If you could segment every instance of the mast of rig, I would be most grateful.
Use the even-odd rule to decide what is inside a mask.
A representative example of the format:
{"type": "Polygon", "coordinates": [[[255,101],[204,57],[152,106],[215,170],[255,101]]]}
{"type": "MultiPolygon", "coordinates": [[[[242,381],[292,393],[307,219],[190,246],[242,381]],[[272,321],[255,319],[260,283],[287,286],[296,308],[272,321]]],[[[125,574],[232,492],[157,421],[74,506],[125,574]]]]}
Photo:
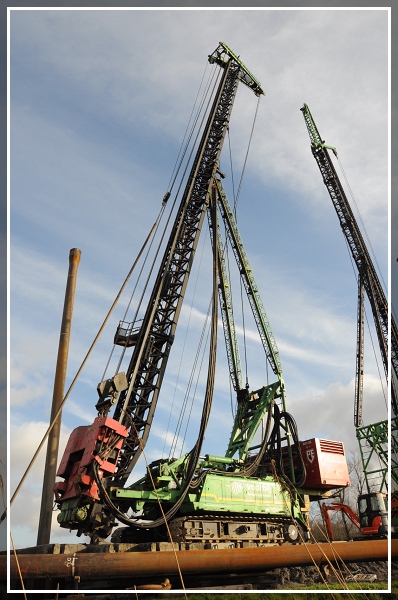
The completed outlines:
{"type": "MultiPolygon", "coordinates": [[[[337,214],[344,235],[350,248],[352,256],[358,270],[358,312],[357,335],[356,384],[354,422],[356,428],[368,490],[370,491],[368,476],[381,473],[379,468],[373,470],[371,464],[375,452],[384,466],[382,470],[382,485],[386,484],[388,460],[388,422],[384,421],[368,426],[363,426],[362,417],[363,361],[363,289],[365,290],[371,307],[386,377],[388,381],[388,344],[389,326],[388,303],[371,258],[348,200],[328,152],[329,148],[337,157],[337,152],[334,147],[326,145],[317,128],[308,106],[304,104],[301,108],[311,142],[311,151],[317,163],[337,214]]],[[[397,443],[398,418],[397,393],[393,380],[398,374],[398,330],[392,315],[391,317],[390,332],[392,373],[391,382],[391,404],[394,417],[392,421],[393,453],[397,443]]],[[[392,475],[398,484],[398,476],[393,457],[392,475]]]]}
{"type": "MultiPolygon", "coordinates": [[[[291,433],[286,410],[285,390],[282,372],[282,366],[279,351],[262,300],[238,227],[233,210],[229,203],[220,178],[216,178],[214,191],[229,243],[232,249],[238,269],[252,312],[266,357],[278,381],[249,394],[248,383],[243,387],[241,377],[239,355],[236,349],[237,345],[234,335],[234,319],[228,300],[229,283],[227,277],[226,270],[221,266],[219,270],[219,287],[221,311],[223,315],[224,331],[231,378],[237,393],[238,406],[228,447],[225,456],[231,458],[238,452],[240,459],[245,459],[249,451],[255,450],[251,443],[261,421],[267,411],[273,412],[272,405],[276,404],[280,407],[274,409],[277,415],[281,443],[285,442],[288,448],[286,471],[289,471],[289,478],[292,482],[296,482],[296,471],[291,450],[291,433]]],[[[219,240],[219,249],[223,245],[219,240]]],[[[220,256],[220,264],[224,258],[220,256]]]]}
{"type": "MultiPolygon", "coordinates": [[[[239,81],[251,88],[257,96],[264,93],[259,83],[235,54],[225,44],[221,43],[209,58],[209,62],[218,64],[223,71],[190,173],[144,317],[140,328],[132,330],[130,336],[115,337],[115,343],[133,347],[133,353],[127,372],[127,385],[120,393],[113,417],[130,430],[119,460],[113,483],[122,486],[136,463],[147,440],[174,336],[193,260],[209,199],[212,183],[218,169],[219,159],[239,81]]],[[[109,410],[109,404],[101,395],[97,407],[104,411],[109,410]]]]}

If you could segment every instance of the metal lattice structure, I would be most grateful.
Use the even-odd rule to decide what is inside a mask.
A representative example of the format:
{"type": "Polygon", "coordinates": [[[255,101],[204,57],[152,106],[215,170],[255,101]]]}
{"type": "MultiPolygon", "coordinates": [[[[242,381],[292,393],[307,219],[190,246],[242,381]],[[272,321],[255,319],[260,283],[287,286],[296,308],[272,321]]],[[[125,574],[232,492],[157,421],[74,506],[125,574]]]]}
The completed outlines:
{"type": "Polygon", "coordinates": [[[127,372],[128,388],[120,394],[113,417],[131,430],[120,457],[114,481],[117,485],[123,485],[137,461],[147,440],[174,336],[194,255],[196,249],[209,199],[212,183],[217,171],[220,155],[239,81],[251,87],[256,95],[263,93],[258,83],[250,74],[243,64],[226,46],[221,44],[208,60],[222,66],[223,72],[198,148],[172,230],[134,348],[133,354],[127,372]]]}
{"type": "MultiPolygon", "coordinates": [[[[234,389],[237,393],[243,386],[242,379],[242,367],[234,317],[233,302],[228,272],[228,268],[227,245],[224,241],[221,233],[219,220],[217,220],[218,272],[218,292],[220,311],[223,327],[227,358],[231,382],[234,389]]],[[[208,211],[208,216],[210,236],[213,247],[216,242],[212,225],[210,211],[208,211]]],[[[214,206],[217,206],[217,187],[215,183],[212,190],[214,206]]]]}
{"type": "MultiPolygon", "coordinates": [[[[218,226],[217,231],[219,274],[218,288],[225,342],[231,380],[237,393],[238,406],[228,447],[225,457],[232,458],[238,453],[240,459],[245,459],[249,451],[254,450],[250,446],[256,431],[265,414],[273,403],[277,402],[280,414],[284,415],[286,410],[285,391],[282,373],[282,367],[279,352],[245,248],[238,227],[234,213],[229,203],[220,178],[215,178],[213,192],[213,202],[217,204],[223,221],[227,239],[232,249],[237,266],[263,347],[266,359],[277,377],[277,381],[249,395],[247,381],[245,388],[242,383],[242,372],[235,328],[230,284],[226,262],[225,244],[218,226]]],[[[279,424],[286,435],[281,439],[290,443],[290,429],[283,416],[279,424]]],[[[212,243],[215,244],[215,236],[209,219],[212,243]]],[[[294,470],[291,464],[291,477],[294,477],[294,470]]]]}
{"type": "Polygon", "coordinates": [[[355,403],[354,408],[354,419],[368,491],[378,485],[380,490],[386,489],[388,470],[388,421],[365,426],[362,421],[363,353],[363,289],[365,290],[371,307],[385,373],[387,380],[389,368],[388,342],[390,334],[392,374],[391,389],[391,403],[393,415],[391,424],[392,466],[392,478],[398,484],[398,475],[396,457],[398,426],[398,418],[397,395],[393,379],[398,373],[398,331],[393,316],[389,319],[388,302],[364,240],[328,151],[329,148],[337,156],[336,149],[323,141],[316,126],[308,106],[304,104],[301,110],[303,114],[311,142],[311,151],[317,163],[340,222],[341,227],[350,249],[358,271],[358,311],[355,403]]]}
{"type": "Polygon", "coordinates": [[[356,428],[356,434],[360,450],[362,465],[363,465],[367,488],[368,492],[380,491],[388,489],[389,457],[389,449],[391,445],[391,476],[393,481],[398,485],[398,463],[397,459],[398,453],[398,420],[393,418],[391,424],[391,437],[389,431],[388,422],[387,420],[356,428]]]}
{"type": "MultiPolygon", "coordinates": [[[[370,303],[379,343],[386,379],[388,374],[388,340],[390,328],[387,299],[361,233],[360,229],[353,213],[328,151],[329,148],[336,154],[335,148],[328,146],[323,142],[307,105],[301,107],[311,142],[311,151],[317,163],[323,179],[337,214],[344,235],[350,248],[354,262],[362,279],[363,285],[370,303]]],[[[393,318],[391,318],[391,360],[394,371],[398,375],[398,330],[393,318]]],[[[393,412],[396,416],[398,412],[396,394],[393,387],[391,398],[393,412]]]]}
{"type": "Polygon", "coordinates": [[[221,215],[226,225],[226,230],[243,282],[262,343],[266,357],[270,364],[274,373],[282,380],[282,366],[279,351],[257,286],[243,242],[240,235],[232,209],[229,204],[220,180],[217,178],[218,196],[218,202],[221,215]]]}

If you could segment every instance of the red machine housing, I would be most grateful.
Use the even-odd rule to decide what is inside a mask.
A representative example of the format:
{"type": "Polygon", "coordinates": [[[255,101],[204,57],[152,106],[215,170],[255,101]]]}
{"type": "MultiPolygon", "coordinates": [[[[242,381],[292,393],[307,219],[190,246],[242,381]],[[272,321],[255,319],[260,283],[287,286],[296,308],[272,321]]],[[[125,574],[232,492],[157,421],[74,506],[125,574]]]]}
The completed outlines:
{"type": "Polygon", "coordinates": [[[344,447],[342,442],[328,440],[317,438],[313,438],[305,441],[300,441],[300,445],[302,456],[306,470],[306,477],[305,482],[302,487],[307,488],[327,490],[342,487],[346,487],[350,485],[350,481],[344,447]]]}
{"type": "Polygon", "coordinates": [[[120,451],[124,441],[128,434],[128,430],[117,421],[106,416],[98,416],[91,425],[78,427],[72,431],[62,459],[57,472],[57,476],[64,478],[64,482],[56,482],[54,488],[56,501],[69,499],[83,494],[95,500],[99,500],[98,487],[95,481],[91,466],[94,460],[99,464],[99,477],[112,475],[115,471],[120,451]]]}

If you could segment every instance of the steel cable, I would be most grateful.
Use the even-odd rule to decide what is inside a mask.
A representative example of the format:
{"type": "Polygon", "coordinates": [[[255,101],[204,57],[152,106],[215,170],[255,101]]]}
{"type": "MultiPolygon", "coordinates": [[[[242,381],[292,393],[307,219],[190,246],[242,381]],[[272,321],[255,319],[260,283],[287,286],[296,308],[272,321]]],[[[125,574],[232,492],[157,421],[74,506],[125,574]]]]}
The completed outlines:
{"type": "MultiPolygon", "coordinates": [[[[123,322],[125,320],[133,298],[135,294],[138,284],[140,280],[149,255],[161,222],[164,212],[166,203],[163,199],[162,206],[160,212],[156,221],[156,226],[150,243],[136,280],[136,282],[128,304],[122,319],[123,322]]],[[[115,370],[115,375],[119,372],[121,364],[127,348],[127,340],[126,340],[119,359],[117,366],[115,370]]],[[[106,372],[109,366],[116,344],[113,345],[113,346],[102,376],[102,380],[105,380],[106,372]]],[[[142,294],[135,314],[132,323],[133,325],[136,321],[138,313],[138,309],[141,303],[146,289],[147,281],[142,294]]]]}
{"type": "MultiPolygon", "coordinates": [[[[199,134],[201,130],[212,95],[210,95],[208,99],[206,108],[201,120],[199,129],[188,160],[176,194],[175,195],[169,215],[166,222],[154,257],[150,268],[132,321],[132,325],[137,322],[138,313],[143,303],[146,292],[148,288],[150,279],[155,267],[176,203],[180,189],[191,159],[199,134]]],[[[170,195],[181,167],[197,124],[198,124],[200,115],[205,105],[206,98],[209,93],[211,83],[214,79],[215,71],[210,77],[195,118],[179,163],[177,169],[175,164],[173,172],[174,178],[172,176],[169,183],[169,190],[163,200],[162,208],[164,212],[167,200],[170,195]]],[[[125,319],[137,287],[140,278],[160,224],[160,220],[158,220],[158,225],[156,228],[155,235],[148,250],[143,264],[129,302],[124,315],[123,320],[125,319]]],[[[118,362],[115,372],[115,374],[119,371],[127,346],[127,339],[118,362]]],[[[114,344],[104,371],[103,379],[105,378],[105,374],[114,351],[116,344],[114,344]]],[[[185,139],[189,124],[191,121],[196,102],[196,99],[184,136],[185,139]]],[[[217,81],[213,85],[213,93],[217,81]]],[[[202,84],[201,84],[198,91],[198,96],[202,84]]],[[[176,164],[179,158],[177,157],[176,164]]],[[[179,154],[181,154],[181,148],[179,154]]]]}
{"type": "MultiPolygon", "coordinates": [[[[306,476],[306,471],[304,462],[301,454],[297,426],[293,416],[285,411],[280,411],[279,407],[275,403],[274,408],[274,427],[271,433],[267,451],[271,459],[275,457],[278,467],[278,474],[284,478],[290,485],[296,485],[299,487],[304,483],[306,476]],[[281,425],[280,423],[283,418],[285,419],[286,427],[291,432],[293,444],[295,446],[300,465],[296,468],[300,475],[300,480],[292,482],[292,478],[295,479],[295,472],[291,473],[289,477],[286,473],[283,463],[283,456],[281,444],[281,425]]],[[[293,464],[291,468],[295,468],[293,464]]]]}
{"type": "Polygon", "coordinates": [[[247,148],[244,162],[238,188],[237,194],[234,200],[234,212],[236,216],[236,211],[237,205],[239,198],[242,185],[248,157],[255,125],[256,123],[259,106],[260,100],[260,96],[258,96],[254,118],[251,131],[247,148]]]}
{"type": "Polygon", "coordinates": [[[355,207],[366,238],[368,246],[370,249],[373,256],[373,259],[377,267],[379,276],[384,286],[384,290],[388,289],[387,288],[379,265],[368,234],[358,206],[352,190],[342,164],[339,158],[337,157],[338,162],[340,167],[351,197],[355,207]]]}
{"type": "MultiPolygon", "coordinates": [[[[177,446],[177,439],[181,429],[188,401],[188,398],[192,384],[194,373],[196,369],[199,358],[199,352],[203,342],[204,333],[207,325],[211,307],[211,302],[210,302],[199,341],[195,358],[191,369],[191,373],[184,396],[183,404],[176,427],[172,443],[169,452],[169,457],[170,459],[177,446]]],[[[192,314],[194,301],[196,297],[197,288],[199,279],[199,274],[202,264],[204,249],[204,245],[203,243],[195,285],[193,292],[188,321],[186,326],[184,339],[178,371],[174,388],[173,398],[171,404],[168,421],[166,435],[168,434],[177,389],[179,381],[186,344],[188,336],[188,332],[192,314]]],[[[166,444],[166,436],[165,438],[162,454],[163,457],[166,444]]],[[[184,446],[185,436],[181,448],[181,453],[184,446]]],[[[192,401],[188,421],[192,410],[192,401]]]]}
{"type": "MultiPolygon", "coordinates": [[[[181,430],[183,418],[185,413],[186,407],[191,389],[195,372],[199,359],[200,353],[204,339],[211,307],[211,303],[209,307],[204,324],[203,325],[201,334],[194,361],[191,371],[184,398],[183,408],[180,414],[176,429],[175,434],[171,448],[170,447],[169,457],[171,457],[173,453],[177,448],[177,439],[181,430]]],[[[203,355],[202,360],[199,371],[200,372],[203,360],[203,355]]],[[[184,440],[185,442],[185,435],[184,440]]]]}
{"type": "MultiPolygon", "coordinates": [[[[129,526],[133,525],[139,528],[156,528],[162,525],[173,517],[177,513],[185,498],[189,490],[190,484],[194,477],[200,455],[200,451],[202,446],[212,403],[214,388],[217,344],[218,306],[217,286],[218,282],[218,273],[216,256],[217,248],[217,244],[215,244],[213,258],[214,263],[213,276],[213,294],[211,324],[211,330],[208,373],[204,403],[198,437],[194,446],[188,455],[188,459],[184,484],[179,497],[171,509],[170,509],[159,518],[152,521],[141,522],[137,519],[128,518],[112,501],[103,484],[98,472],[98,465],[94,460],[93,467],[94,477],[98,487],[100,496],[103,503],[107,505],[121,522],[129,526]]],[[[131,424],[138,435],[133,421],[131,424]]],[[[216,212],[216,205],[212,208],[216,212]]]]}
{"type": "MultiPolygon", "coordinates": [[[[388,410],[388,406],[387,399],[384,386],[379,363],[375,347],[374,338],[371,329],[367,313],[366,306],[364,306],[364,313],[368,331],[373,351],[376,366],[378,372],[381,389],[384,399],[387,412],[388,410]]],[[[347,239],[345,238],[346,246],[354,276],[358,287],[358,274],[347,239]]]]}
{"type": "MultiPolygon", "coordinates": [[[[41,450],[48,436],[61,414],[66,401],[70,394],[88,359],[107,323],[118,301],[146,246],[156,227],[157,220],[155,221],[129,272],[126,277],[116,297],[103,322],[77,372],[55,415],[31,460],[23,475],[10,500],[10,506],[12,505],[41,450]]],[[[7,511],[6,509],[0,519],[0,523],[5,518],[7,511]]]]}

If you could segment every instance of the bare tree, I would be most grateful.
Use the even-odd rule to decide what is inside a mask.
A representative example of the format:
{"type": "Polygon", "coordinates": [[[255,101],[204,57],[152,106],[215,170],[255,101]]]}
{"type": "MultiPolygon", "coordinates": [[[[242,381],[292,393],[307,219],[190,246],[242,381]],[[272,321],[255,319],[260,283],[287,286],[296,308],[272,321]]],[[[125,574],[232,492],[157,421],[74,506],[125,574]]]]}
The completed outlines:
{"type": "MultiPolygon", "coordinates": [[[[357,503],[358,496],[366,491],[366,484],[365,477],[363,472],[361,458],[358,453],[351,453],[351,456],[347,457],[347,465],[351,483],[350,487],[340,489],[329,499],[349,506],[355,513],[358,510],[357,503]]],[[[333,533],[335,540],[350,540],[358,534],[358,530],[348,518],[343,511],[333,511],[330,515],[333,528],[333,533]]],[[[325,528],[322,517],[321,508],[322,501],[318,501],[318,510],[312,511],[312,519],[313,523],[312,527],[313,533],[316,539],[321,539],[325,537],[325,528]]],[[[326,504],[329,501],[325,499],[326,504]]]]}
{"type": "Polygon", "coordinates": [[[366,492],[366,481],[363,469],[362,462],[361,458],[357,451],[351,454],[351,458],[347,458],[347,462],[351,483],[351,489],[354,493],[355,497],[355,505],[358,496],[366,492]]]}

